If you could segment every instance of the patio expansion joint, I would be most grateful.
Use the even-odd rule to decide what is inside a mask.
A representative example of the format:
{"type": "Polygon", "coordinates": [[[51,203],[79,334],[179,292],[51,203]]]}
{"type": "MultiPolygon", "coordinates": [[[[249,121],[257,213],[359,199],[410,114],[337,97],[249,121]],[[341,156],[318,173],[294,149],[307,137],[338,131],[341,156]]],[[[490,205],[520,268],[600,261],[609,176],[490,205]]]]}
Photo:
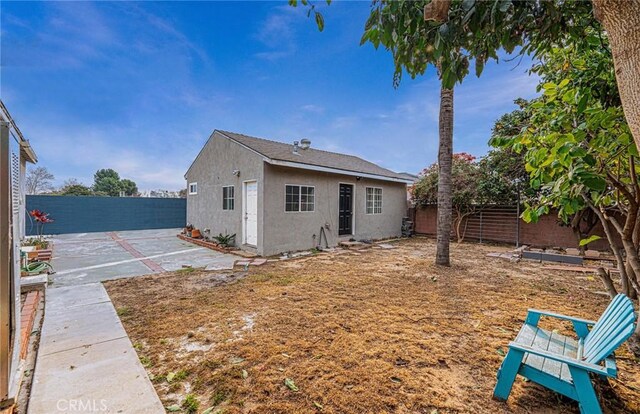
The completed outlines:
{"type": "Polygon", "coordinates": [[[124,335],[122,336],[116,337],[109,339],[92,343],[90,344],[81,345],[60,350],[52,352],[46,353],[42,353],[42,357],[54,355],[66,352],[83,348],[87,348],[87,349],[93,346],[110,342],[120,340],[125,338],[129,339],[128,335],[124,335]]]}
{"type": "Polygon", "coordinates": [[[84,307],[88,306],[101,304],[110,302],[112,301],[108,299],[104,299],[104,300],[97,301],[95,302],[83,303],[72,305],[66,306],[66,308],[71,309],[73,308],[84,307]]]}

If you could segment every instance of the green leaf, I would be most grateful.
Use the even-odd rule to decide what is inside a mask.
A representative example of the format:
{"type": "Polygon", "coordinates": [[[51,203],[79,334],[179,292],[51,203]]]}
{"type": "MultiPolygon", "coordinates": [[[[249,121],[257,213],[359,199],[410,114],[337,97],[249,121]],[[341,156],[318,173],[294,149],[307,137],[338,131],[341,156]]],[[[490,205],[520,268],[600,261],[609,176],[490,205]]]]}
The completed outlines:
{"type": "Polygon", "coordinates": [[[318,29],[322,32],[324,28],[324,19],[321,13],[320,13],[316,11],[315,14],[315,19],[318,29]]]}
{"type": "Polygon", "coordinates": [[[580,246],[584,246],[588,244],[597,240],[599,240],[603,237],[596,235],[591,235],[590,237],[583,239],[580,240],[579,245],[580,246]]]}
{"type": "Polygon", "coordinates": [[[589,189],[597,191],[601,191],[605,190],[606,186],[606,181],[601,177],[593,175],[580,176],[581,180],[589,189]]]}
{"type": "Polygon", "coordinates": [[[577,111],[578,115],[582,114],[586,108],[586,106],[588,102],[588,95],[582,95],[580,99],[577,106],[577,111]]]}
{"type": "Polygon", "coordinates": [[[298,393],[299,389],[296,385],[293,379],[287,378],[284,381],[285,386],[291,390],[298,393]]]}
{"type": "Polygon", "coordinates": [[[166,407],[166,410],[169,412],[177,412],[181,410],[181,407],[179,405],[176,404],[166,407]]]}
{"type": "Polygon", "coordinates": [[[476,59],[475,64],[475,72],[477,77],[480,77],[484,67],[484,63],[483,60],[479,59],[476,59]]]}

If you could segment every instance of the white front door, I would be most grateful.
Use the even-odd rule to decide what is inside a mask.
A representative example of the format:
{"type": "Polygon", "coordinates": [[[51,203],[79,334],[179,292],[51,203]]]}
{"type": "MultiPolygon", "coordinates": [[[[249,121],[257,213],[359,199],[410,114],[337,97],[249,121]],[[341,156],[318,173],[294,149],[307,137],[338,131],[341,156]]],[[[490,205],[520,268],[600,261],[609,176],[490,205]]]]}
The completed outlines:
{"type": "Polygon", "coordinates": [[[255,246],[257,245],[257,181],[244,182],[244,220],[243,222],[244,244],[255,246]]]}

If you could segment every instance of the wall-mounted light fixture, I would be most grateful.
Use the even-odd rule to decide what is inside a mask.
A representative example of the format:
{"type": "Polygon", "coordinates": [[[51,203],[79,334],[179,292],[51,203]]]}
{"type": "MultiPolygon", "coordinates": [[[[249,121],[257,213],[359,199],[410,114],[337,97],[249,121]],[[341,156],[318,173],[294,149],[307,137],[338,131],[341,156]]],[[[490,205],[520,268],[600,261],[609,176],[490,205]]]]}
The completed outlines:
{"type": "Polygon", "coordinates": [[[362,177],[358,176],[356,178],[357,181],[360,181],[362,177]]]}
{"type": "Polygon", "coordinates": [[[237,177],[241,176],[240,175],[240,170],[235,169],[235,170],[232,171],[232,174],[237,177]]]}

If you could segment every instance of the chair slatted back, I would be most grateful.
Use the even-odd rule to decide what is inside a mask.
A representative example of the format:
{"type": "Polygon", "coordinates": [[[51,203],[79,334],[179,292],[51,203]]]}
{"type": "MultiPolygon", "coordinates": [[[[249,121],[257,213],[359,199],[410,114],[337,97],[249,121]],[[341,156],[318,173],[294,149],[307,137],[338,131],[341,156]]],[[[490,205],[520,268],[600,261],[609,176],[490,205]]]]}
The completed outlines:
{"type": "Polygon", "coordinates": [[[583,358],[588,362],[597,364],[610,355],[625,341],[631,336],[634,330],[635,314],[632,302],[625,294],[618,294],[609,305],[584,340],[584,347],[583,358]]]}

